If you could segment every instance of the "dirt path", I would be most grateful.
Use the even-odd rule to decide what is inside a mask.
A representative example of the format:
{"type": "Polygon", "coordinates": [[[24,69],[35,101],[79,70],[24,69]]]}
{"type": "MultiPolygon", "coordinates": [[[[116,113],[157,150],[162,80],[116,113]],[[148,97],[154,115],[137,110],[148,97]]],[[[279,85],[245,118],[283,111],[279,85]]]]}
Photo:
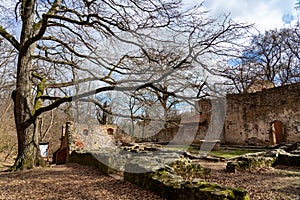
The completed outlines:
{"type": "Polygon", "coordinates": [[[108,200],[125,200],[130,199],[135,200],[139,199],[158,200],[161,198],[148,191],[142,189],[134,185],[121,180],[117,180],[111,177],[99,174],[98,170],[92,167],[82,166],[75,164],[68,165],[56,166],[49,168],[37,168],[32,170],[10,173],[0,172],[0,199],[10,200],[11,199],[22,199],[26,200],[33,199],[51,199],[55,200],[57,199],[80,200],[87,199],[91,200],[95,199],[108,200]]]}

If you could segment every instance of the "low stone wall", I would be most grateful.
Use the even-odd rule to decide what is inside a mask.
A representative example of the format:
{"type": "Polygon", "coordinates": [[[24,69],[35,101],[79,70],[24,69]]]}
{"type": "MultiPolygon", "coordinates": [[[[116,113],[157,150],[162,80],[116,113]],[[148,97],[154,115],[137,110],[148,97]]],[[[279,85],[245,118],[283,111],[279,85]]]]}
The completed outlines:
{"type": "Polygon", "coordinates": [[[162,197],[168,199],[170,199],[187,200],[185,199],[194,200],[204,199],[209,200],[246,200],[250,199],[249,194],[245,190],[241,189],[232,188],[228,187],[196,180],[192,181],[183,181],[179,179],[174,179],[174,178],[164,182],[158,178],[152,173],[141,174],[131,173],[124,173],[124,179],[139,186],[149,190],[158,194],[162,197]]]}
{"type": "Polygon", "coordinates": [[[278,161],[277,163],[282,165],[293,166],[300,166],[300,154],[283,153],[278,155],[278,161]]]}
{"type": "Polygon", "coordinates": [[[74,151],[69,157],[69,162],[78,163],[84,165],[90,165],[94,166],[99,167],[102,172],[106,174],[113,173],[117,171],[124,171],[126,163],[140,163],[144,165],[149,166],[149,169],[142,169],[145,171],[138,171],[133,168],[130,171],[134,173],[142,173],[153,170],[156,170],[164,166],[165,164],[173,162],[176,159],[180,157],[180,153],[171,151],[157,151],[153,152],[149,151],[143,151],[139,153],[129,151],[118,148],[104,148],[104,149],[86,152],[84,151],[74,151]]]}
{"type": "Polygon", "coordinates": [[[74,151],[69,157],[69,162],[72,163],[77,163],[83,165],[93,166],[99,168],[100,172],[104,174],[111,174],[116,172],[117,170],[110,167],[101,160],[104,160],[106,156],[104,155],[103,154],[103,158],[100,159],[95,156],[96,155],[90,152],[76,152],[74,151]]]}
{"type": "Polygon", "coordinates": [[[226,168],[227,171],[232,172],[247,170],[251,170],[259,168],[264,168],[278,165],[293,166],[300,166],[300,151],[296,150],[295,150],[288,152],[282,149],[277,149],[266,152],[262,152],[246,154],[241,156],[237,158],[233,161],[228,162],[226,168]]]}
{"type": "Polygon", "coordinates": [[[232,172],[247,170],[251,170],[259,168],[267,168],[273,166],[277,159],[276,157],[269,157],[261,156],[257,155],[259,156],[243,156],[238,158],[237,161],[229,162],[227,163],[226,168],[227,171],[232,172]]]}
{"type": "MultiPolygon", "coordinates": [[[[250,199],[249,194],[245,190],[237,188],[233,188],[211,183],[205,182],[198,178],[189,177],[185,177],[178,175],[176,167],[174,165],[170,165],[173,167],[168,167],[158,170],[154,172],[140,173],[130,173],[125,170],[124,175],[124,180],[135,184],[141,187],[149,190],[156,193],[162,197],[167,199],[174,200],[172,199],[185,200],[187,199],[192,200],[204,199],[209,200],[246,200],[250,199]]],[[[203,175],[209,172],[198,165],[194,166],[190,163],[183,168],[183,171],[190,169],[190,171],[185,175],[199,173],[203,175]]],[[[131,169],[136,168],[138,172],[143,170],[138,168],[143,168],[135,163],[133,164],[129,163],[126,167],[131,169]]],[[[176,162],[175,165],[178,166],[183,165],[176,162]]]]}
{"type": "Polygon", "coordinates": [[[107,174],[115,173],[117,171],[124,171],[124,180],[154,192],[166,199],[193,200],[199,199],[216,200],[246,200],[250,199],[248,194],[244,189],[232,188],[202,181],[199,177],[210,174],[210,170],[204,168],[197,164],[193,164],[191,160],[182,157],[178,154],[172,151],[150,152],[137,153],[133,154],[130,152],[119,149],[104,149],[104,150],[92,152],[74,151],[69,157],[69,162],[71,162],[98,167],[102,173],[107,174]]]}
{"type": "Polygon", "coordinates": [[[83,165],[93,166],[97,166],[99,165],[99,161],[90,153],[86,152],[79,152],[73,151],[71,155],[69,157],[69,162],[72,163],[77,163],[83,165]]]}

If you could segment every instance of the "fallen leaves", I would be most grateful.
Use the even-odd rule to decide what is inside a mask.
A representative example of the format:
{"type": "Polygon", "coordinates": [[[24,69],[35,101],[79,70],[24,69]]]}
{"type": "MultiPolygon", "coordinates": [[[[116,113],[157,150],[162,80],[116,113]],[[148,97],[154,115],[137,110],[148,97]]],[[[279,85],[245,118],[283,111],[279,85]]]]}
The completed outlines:
{"type": "MultiPolygon", "coordinates": [[[[95,200],[99,199],[104,200],[134,200],[138,199],[159,200],[163,198],[139,187],[119,179],[116,179],[110,176],[101,175],[97,169],[92,167],[83,166],[76,164],[68,164],[70,165],[53,166],[49,168],[37,168],[32,170],[10,173],[0,172],[0,199],[10,200],[11,199],[64,199],[71,200],[84,199],[95,200]]],[[[211,176],[205,176],[205,180],[209,182],[213,182],[229,186],[244,188],[249,192],[252,200],[264,199],[265,200],[288,199],[297,199],[300,192],[300,173],[298,168],[293,171],[271,169],[246,172],[228,173],[224,171],[225,166],[224,163],[201,163],[212,169],[211,176]]]]}
{"type": "Polygon", "coordinates": [[[49,168],[37,168],[32,170],[10,173],[0,173],[0,199],[67,199],[71,200],[82,199],[99,199],[103,200],[105,199],[112,200],[149,199],[160,200],[160,197],[148,191],[142,189],[134,185],[121,180],[117,180],[109,176],[101,175],[98,170],[92,167],[82,166],[75,164],[68,165],[56,166],[49,168]]]}

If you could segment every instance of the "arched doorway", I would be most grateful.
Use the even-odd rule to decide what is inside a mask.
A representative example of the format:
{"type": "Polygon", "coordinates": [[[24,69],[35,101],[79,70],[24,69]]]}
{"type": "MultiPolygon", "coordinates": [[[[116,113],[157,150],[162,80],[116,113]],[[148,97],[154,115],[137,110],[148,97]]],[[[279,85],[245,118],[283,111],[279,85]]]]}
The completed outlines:
{"type": "Polygon", "coordinates": [[[114,129],[111,128],[107,129],[108,136],[109,135],[113,135],[114,131],[114,129]]]}
{"type": "Polygon", "coordinates": [[[271,123],[271,129],[270,140],[272,145],[279,144],[283,142],[284,142],[284,137],[285,133],[284,126],[282,122],[278,120],[276,120],[271,123]]]}

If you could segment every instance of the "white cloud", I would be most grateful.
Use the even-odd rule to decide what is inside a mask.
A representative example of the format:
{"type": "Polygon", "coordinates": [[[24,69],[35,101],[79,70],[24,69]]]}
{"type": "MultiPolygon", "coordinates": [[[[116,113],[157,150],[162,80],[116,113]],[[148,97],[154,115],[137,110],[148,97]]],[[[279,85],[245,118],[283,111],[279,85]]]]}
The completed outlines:
{"type": "MultiPolygon", "coordinates": [[[[255,23],[257,28],[262,31],[276,28],[280,28],[284,25],[283,18],[286,16],[295,14],[295,0],[242,0],[206,0],[204,5],[207,9],[211,11],[211,16],[221,16],[225,13],[226,14],[230,13],[232,18],[236,21],[239,22],[255,23]]],[[[190,4],[197,3],[197,2],[190,0],[183,0],[190,4]]],[[[199,4],[202,1],[198,1],[199,4]]],[[[296,17],[293,18],[296,19],[296,17]]]]}

